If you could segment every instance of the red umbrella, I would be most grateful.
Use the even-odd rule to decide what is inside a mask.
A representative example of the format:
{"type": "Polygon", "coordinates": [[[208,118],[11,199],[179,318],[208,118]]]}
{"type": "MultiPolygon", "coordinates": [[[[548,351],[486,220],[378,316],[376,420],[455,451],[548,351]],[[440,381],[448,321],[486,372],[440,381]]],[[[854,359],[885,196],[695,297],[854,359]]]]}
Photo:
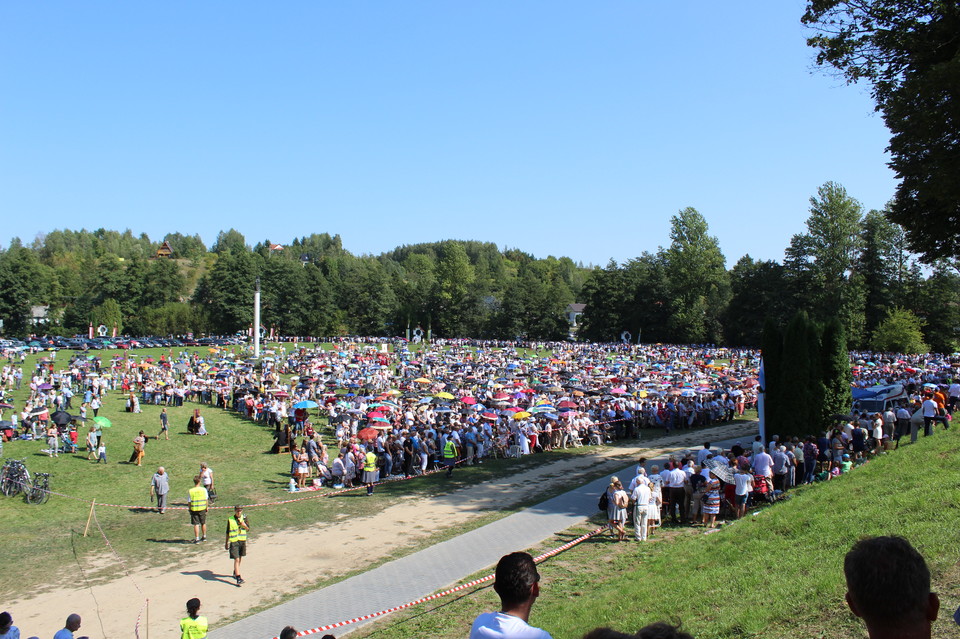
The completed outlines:
{"type": "Polygon", "coordinates": [[[367,414],[367,418],[369,419],[384,418],[385,416],[384,414],[378,411],[374,411],[367,414]]]}
{"type": "Polygon", "coordinates": [[[485,412],[481,414],[483,418],[491,420],[495,420],[497,419],[497,415],[491,412],[485,412]]]}
{"type": "Polygon", "coordinates": [[[464,404],[469,405],[474,405],[477,403],[477,399],[473,397],[467,396],[461,398],[461,400],[464,404]]]}
{"type": "Polygon", "coordinates": [[[577,406],[578,405],[574,402],[570,401],[563,401],[559,403],[558,408],[576,408],[577,406]]]}
{"type": "Polygon", "coordinates": [[[374,428],[367,427],[362,429],[358,432],[357,437],[362,440],[369,440],[376,439],[378,435],[378,431],[374,428]]]}

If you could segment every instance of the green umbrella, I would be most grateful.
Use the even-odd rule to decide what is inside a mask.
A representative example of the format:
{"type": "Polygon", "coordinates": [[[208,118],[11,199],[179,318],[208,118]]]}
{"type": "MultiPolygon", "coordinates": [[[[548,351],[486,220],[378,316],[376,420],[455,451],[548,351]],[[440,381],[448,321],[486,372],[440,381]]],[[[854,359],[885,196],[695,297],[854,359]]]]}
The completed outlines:
{"type": "Polygon", "coordinates": [[[112,427],[111,421],[105,417],[101,416],[97,416],[92,419],[96,424],[102,428],[108,428],[112,427]]]}

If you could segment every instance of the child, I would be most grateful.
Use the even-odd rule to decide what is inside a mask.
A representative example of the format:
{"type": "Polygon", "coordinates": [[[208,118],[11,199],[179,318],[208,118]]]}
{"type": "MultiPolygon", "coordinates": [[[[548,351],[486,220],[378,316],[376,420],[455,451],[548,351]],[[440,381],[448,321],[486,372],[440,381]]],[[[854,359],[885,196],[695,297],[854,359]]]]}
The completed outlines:
{"type": "Polygon", "coordinates": [[[102,462],[105,464],[107,463],[106,450],[105,443],[101,437],[97,450],[98,458],[96,463],[98,464],[102,462]]]}

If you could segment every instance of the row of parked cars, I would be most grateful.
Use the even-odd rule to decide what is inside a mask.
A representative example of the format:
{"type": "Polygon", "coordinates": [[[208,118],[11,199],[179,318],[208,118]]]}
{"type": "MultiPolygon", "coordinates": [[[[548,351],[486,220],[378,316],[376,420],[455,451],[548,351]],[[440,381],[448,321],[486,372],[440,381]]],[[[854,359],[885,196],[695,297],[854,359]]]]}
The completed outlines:
{"type": "Polygon", "coordinates": [[[102,337],[89,338],[78,336],[72,337],[44,336],[28,340],[0,339],[0,350],[24,350],[28,349],[55,350],[67,349],[74,350],[132,349],[139,348],[161,348],[240,345],[245,343],[244,339],[239,337],[204,337],[200,338],[144,337],[131,338],[127,337],[108,338],[102,337]]]}

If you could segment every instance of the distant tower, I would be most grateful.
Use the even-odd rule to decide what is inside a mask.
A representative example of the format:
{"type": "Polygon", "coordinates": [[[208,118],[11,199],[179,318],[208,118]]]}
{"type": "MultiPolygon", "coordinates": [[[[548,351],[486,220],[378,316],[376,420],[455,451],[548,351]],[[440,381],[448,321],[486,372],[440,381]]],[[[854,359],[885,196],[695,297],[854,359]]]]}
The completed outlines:
{"type": "Polygon", "coordinates": [[[259,359],[260,355],[260,308],[261,304],[260,297],[260,278],[257,276],[256,281],[254,299],[254,322],[253,327],[254,349],[254,357],[259,359]]]}

